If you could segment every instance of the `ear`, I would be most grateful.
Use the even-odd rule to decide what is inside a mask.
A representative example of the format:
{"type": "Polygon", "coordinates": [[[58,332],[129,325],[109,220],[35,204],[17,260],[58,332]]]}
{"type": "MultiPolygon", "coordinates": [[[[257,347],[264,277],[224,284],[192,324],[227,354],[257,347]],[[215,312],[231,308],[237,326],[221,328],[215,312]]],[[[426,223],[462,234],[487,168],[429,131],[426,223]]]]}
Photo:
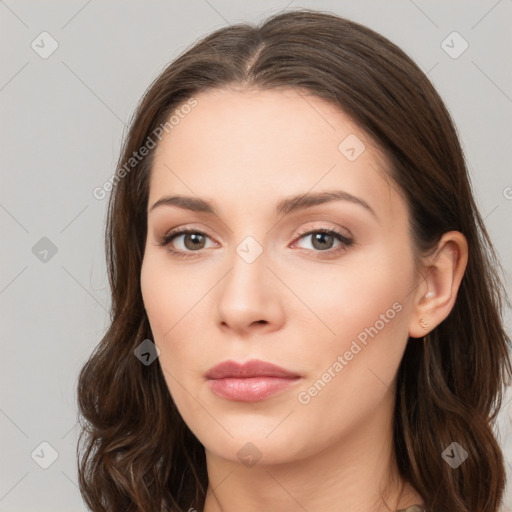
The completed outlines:
{"type": "Polygon", "coordinates": [[[468,247],[466,239],[463,234],[457,231],[451,231],[443,234],[436,247],[435,252],[423,259],[422,280],[416,290],[409,327],[409,336],[415,338],[421,338],[430,332],[448,316],[454,306],[458,290],[467,266],[468,254],[468,247]]]}

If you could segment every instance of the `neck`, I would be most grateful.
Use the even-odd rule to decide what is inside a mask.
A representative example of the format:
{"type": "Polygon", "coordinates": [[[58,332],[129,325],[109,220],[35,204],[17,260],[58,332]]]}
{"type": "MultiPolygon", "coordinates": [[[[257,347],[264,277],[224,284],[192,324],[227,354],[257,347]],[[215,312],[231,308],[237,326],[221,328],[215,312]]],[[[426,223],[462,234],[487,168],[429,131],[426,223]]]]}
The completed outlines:
{"type": "Polygon", "coordinates": [[[399,510],[422,502],[421,497],[399,476],[395,461],[392,440],[393,417],[388,413],[394,409],[387,404],[381,404],[380,410],[372,412],[372,417],[354,427],[352,432],[343,434],[337,441],[333,441],[321,451],[307,457],[277,464],[257,464],[249,468],[236,461],[228,460],[206,450],[206,458],[209,484],[203,512],[259,512],[263,510],[278,510],[285,512],[304,510],[311,512],[387,512],[399,510]]]}

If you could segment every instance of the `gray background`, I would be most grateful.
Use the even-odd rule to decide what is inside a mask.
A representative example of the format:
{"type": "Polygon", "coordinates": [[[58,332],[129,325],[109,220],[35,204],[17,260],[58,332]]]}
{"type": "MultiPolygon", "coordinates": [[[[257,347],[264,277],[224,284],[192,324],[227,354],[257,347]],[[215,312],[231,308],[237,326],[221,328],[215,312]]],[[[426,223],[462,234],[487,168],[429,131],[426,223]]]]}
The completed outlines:
{"type": "MultiPolygon", "coordinates": [[[[511,0],[459,1],[291,1],[231,2],[224,0],[102,2],[98,0],[48,1],[0,1],[0,45],[3,60],[0,71],[1,145],[2,166],[0,194],[1,249],[0,290],[2,337],[0,416],[0,512],[85,510],[76,483],[75,451],[77,436],[75,392],[78,371],[102,336],[108,323],[109,295],[104,259],[103,233],[107,200],[96,200],[91,193],[114,173],[123,132],[141,94],[166,64],[201,36],[223,26],[242,21],[256,22],[279,10],[306,7],[331,11],[374,28],[404,49],[431,78],[455,119],[466,154],[477,200],[509,279],[512,267],[510,221],[512,210],[512,184],[510,143],[512,136],[511,0]],[[46,30],[59,46],[47,59],[39,55],[52,48],[49,36],[39,36],[46,30]],[[464,48],[464,39],[469,45],[466,51],[454,58],[464,48]]],[[[512,457],[509,393],[500,416],[500,435],[509,468],[512,457]]],[[[511,332],[511,311],[507,311],[506,328],[511,332]]],[[[508,487],[507,504],[512,507],[512,486],[508,487]]]]}

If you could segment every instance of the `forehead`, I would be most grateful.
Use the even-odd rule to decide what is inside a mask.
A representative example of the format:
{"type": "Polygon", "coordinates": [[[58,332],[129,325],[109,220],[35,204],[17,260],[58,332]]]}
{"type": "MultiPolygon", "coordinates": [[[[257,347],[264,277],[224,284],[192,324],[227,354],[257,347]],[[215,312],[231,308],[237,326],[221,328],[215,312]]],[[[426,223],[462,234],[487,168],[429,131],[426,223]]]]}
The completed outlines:
{"type": "MultiPolygon", "coordinates": [[[[172,149],[176,159],[193,145],[195,154],[188,154],[186,159],[194,158],[217,157],[224,160],[228,159],[244,161],[249,155],[256,159],[255,164],[265,158],[265,153],[260,151],[262,145],[272,150],[272,157],[283,156],[290,161],[299,150],[303,158],[306,151],[300,151],[304,144],[328,151],[328,155],[337,157],[339,152],[338,145],[344,137],[350,134],[358,135],[361,140],[368,137],[338,108],[324,100],[307,93],[285,88],[270,90],[251,89],[244,91],[225,89],[217,89],[201,93],[195,97],[197,105],[175,125],[157,149],[157,153],[172,149]],[[231,152],[225,152],[226,148],[230,148],[231,152]],[[217,147],[223,151],[216,151],[217,147]]],[[[317,154],[311,155],[311,159],[318,158],[317,154]]]]}
{"type": "Polygon", "coordinates": [[[175,193],[205,197],[240,206],[272,204],[277,197],[313,191],[341,188],[374,204],[374,209],[389,213],[393,208],[393,195],[386,172],[386,160],[381,152],[355,123],[337,107],[309,93],[290,89],[266,90],[250,89],[243,92],[229,89],[217,89],[195,95],[196,104],[163,138],[156,149],[150,181],[150,206],[163,194],[175,193]]]}

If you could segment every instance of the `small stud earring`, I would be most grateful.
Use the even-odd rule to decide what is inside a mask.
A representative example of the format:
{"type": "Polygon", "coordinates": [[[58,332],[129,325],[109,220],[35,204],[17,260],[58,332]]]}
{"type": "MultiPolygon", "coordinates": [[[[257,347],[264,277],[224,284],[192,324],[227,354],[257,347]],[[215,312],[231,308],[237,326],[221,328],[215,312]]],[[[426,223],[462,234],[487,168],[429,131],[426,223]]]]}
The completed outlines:
{"type": "Polygon", "coordinates": [[[433,297],[436,294],[432,291],[428,292],[425,296],[425,300],[426,298],[427,300],[433,297]]]}
{"type": "Polygon", "coordinates": [[[419,323],[421,327],[425,330],[428,330],[428,326],[426,321],[424,319],[420,319],[420,322],[419,323]]]}

